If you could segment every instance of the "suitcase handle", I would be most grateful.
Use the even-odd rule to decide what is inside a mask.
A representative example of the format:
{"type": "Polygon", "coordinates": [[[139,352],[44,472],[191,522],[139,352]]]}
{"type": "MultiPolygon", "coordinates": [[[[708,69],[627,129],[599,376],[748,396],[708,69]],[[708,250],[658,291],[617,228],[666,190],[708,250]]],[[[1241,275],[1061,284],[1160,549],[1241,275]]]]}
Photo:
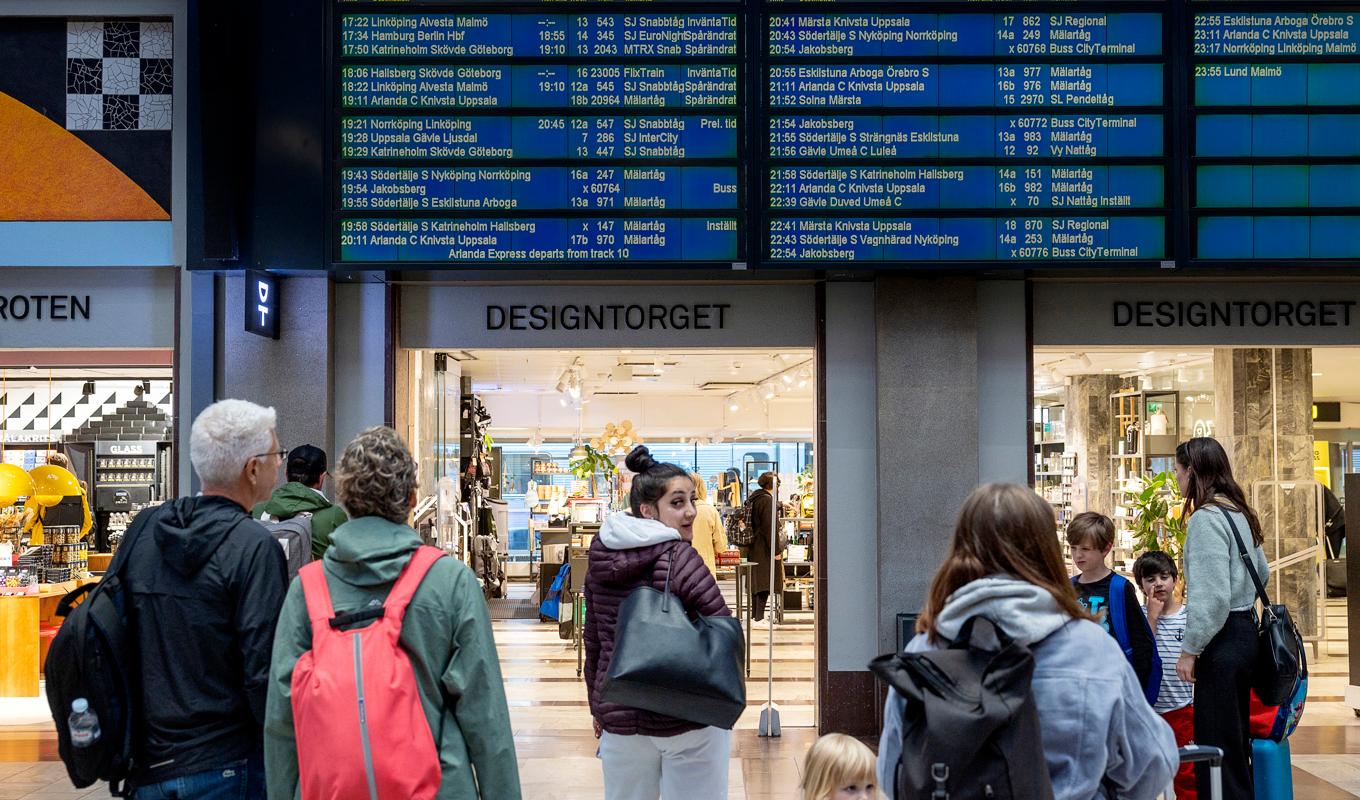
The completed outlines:
{"type": "Polygon", "coordinates": [[[1225,753],[1221,748],[1202,745],[1191,745],[1178,749],[1181,764],[1207,762],[1212,767],[1220,767],[1225,753]]]}

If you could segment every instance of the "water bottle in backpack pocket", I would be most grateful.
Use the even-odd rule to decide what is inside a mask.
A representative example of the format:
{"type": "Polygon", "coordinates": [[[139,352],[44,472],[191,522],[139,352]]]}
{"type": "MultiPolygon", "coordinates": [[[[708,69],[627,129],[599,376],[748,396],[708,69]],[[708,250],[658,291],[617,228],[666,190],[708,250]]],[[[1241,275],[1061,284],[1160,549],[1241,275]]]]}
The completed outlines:
{"type": "Polygon", "coordinates": [[[71,713],[68,719],[68,727],[71,744],[73,748],[87,748],[97,743],[101,735],[97,714],[89,708],[89,704],[87,698],[76,698],[71,705],[71,713]]]}

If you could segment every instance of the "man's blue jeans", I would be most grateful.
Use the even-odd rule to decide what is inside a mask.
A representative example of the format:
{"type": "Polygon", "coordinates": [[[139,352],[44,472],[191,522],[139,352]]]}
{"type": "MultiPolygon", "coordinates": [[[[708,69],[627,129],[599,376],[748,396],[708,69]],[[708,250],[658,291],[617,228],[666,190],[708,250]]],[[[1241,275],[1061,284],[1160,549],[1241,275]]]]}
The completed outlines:
{"type": "Polygon", "coordinates": [[[262,800],[266,797],[263,761],[262,756],[257,755],[249,759],[228,763],[220,768],[174,778],[155,784],[137,787],[133,800],[262,800]]]}

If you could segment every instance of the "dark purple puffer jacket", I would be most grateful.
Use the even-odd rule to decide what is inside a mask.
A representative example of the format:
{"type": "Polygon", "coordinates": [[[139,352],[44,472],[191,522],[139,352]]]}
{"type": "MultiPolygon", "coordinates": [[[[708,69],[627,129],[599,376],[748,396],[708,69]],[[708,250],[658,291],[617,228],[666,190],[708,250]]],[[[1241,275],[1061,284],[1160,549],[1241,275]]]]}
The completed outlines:
{"type": "Polygon", "coordinates": [[[691,616],[731,616],[718,585],[698,554],[688,542],[673,540],[631,549],[610,550],[597,535],[590,546],[590,561],[585,584],[586,606],[584,641],[586,650],[584,675],[591,712],[605,731],[620,735],[673,736],[699,729],[704,726],[655,713],[602,701],[598,695],[613,658],[619,609],[625,598],[636,588],[647,584],[661,591],[665,585],[668,552],[673,551],[674,562],[670,578],[670,589],[681,601],[691,616]]]}

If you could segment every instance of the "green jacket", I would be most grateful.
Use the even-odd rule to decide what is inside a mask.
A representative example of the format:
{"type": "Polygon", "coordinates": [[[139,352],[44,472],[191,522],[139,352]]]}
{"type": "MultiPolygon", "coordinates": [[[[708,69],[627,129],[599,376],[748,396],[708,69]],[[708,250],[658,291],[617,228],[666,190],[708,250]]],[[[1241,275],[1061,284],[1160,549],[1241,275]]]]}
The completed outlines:
{"type": "Polygon", "coordinates": [[[330,543],[333,532],[348,519],[344,509],[331,503],[317,491],[299,482],[289,482],[275,490],[269,500],[254,507],[250,514],[258,520],[264,512],[279,520],[286,520],[302,512],[312,512],[312,558],[320,561],[330,543]]]}
{"type": "MultiPolygon", "coordinates": [[[[438,748],[444,771],[438,800],[518,800],[521,796],[516,755],[506,698],[487,606],[475,576],[463,563],[447,557],[436,562],[415,593],[404,618],[400,643],[410,658],[424,709],[438,748]]],[[[336,530],[323,561],[335,613],[357,610],[385,597],[420,540],[411,528],[375,516],[350,521],[336,530]]],[[[290,695],[293,670],[301,655],[311,649],[311,630],[300,580],[292,581],[275,632],[265,723],[265,753],[268,796],[271,800],[292,800],[299,797],[297,752],[290,695]]]]}

